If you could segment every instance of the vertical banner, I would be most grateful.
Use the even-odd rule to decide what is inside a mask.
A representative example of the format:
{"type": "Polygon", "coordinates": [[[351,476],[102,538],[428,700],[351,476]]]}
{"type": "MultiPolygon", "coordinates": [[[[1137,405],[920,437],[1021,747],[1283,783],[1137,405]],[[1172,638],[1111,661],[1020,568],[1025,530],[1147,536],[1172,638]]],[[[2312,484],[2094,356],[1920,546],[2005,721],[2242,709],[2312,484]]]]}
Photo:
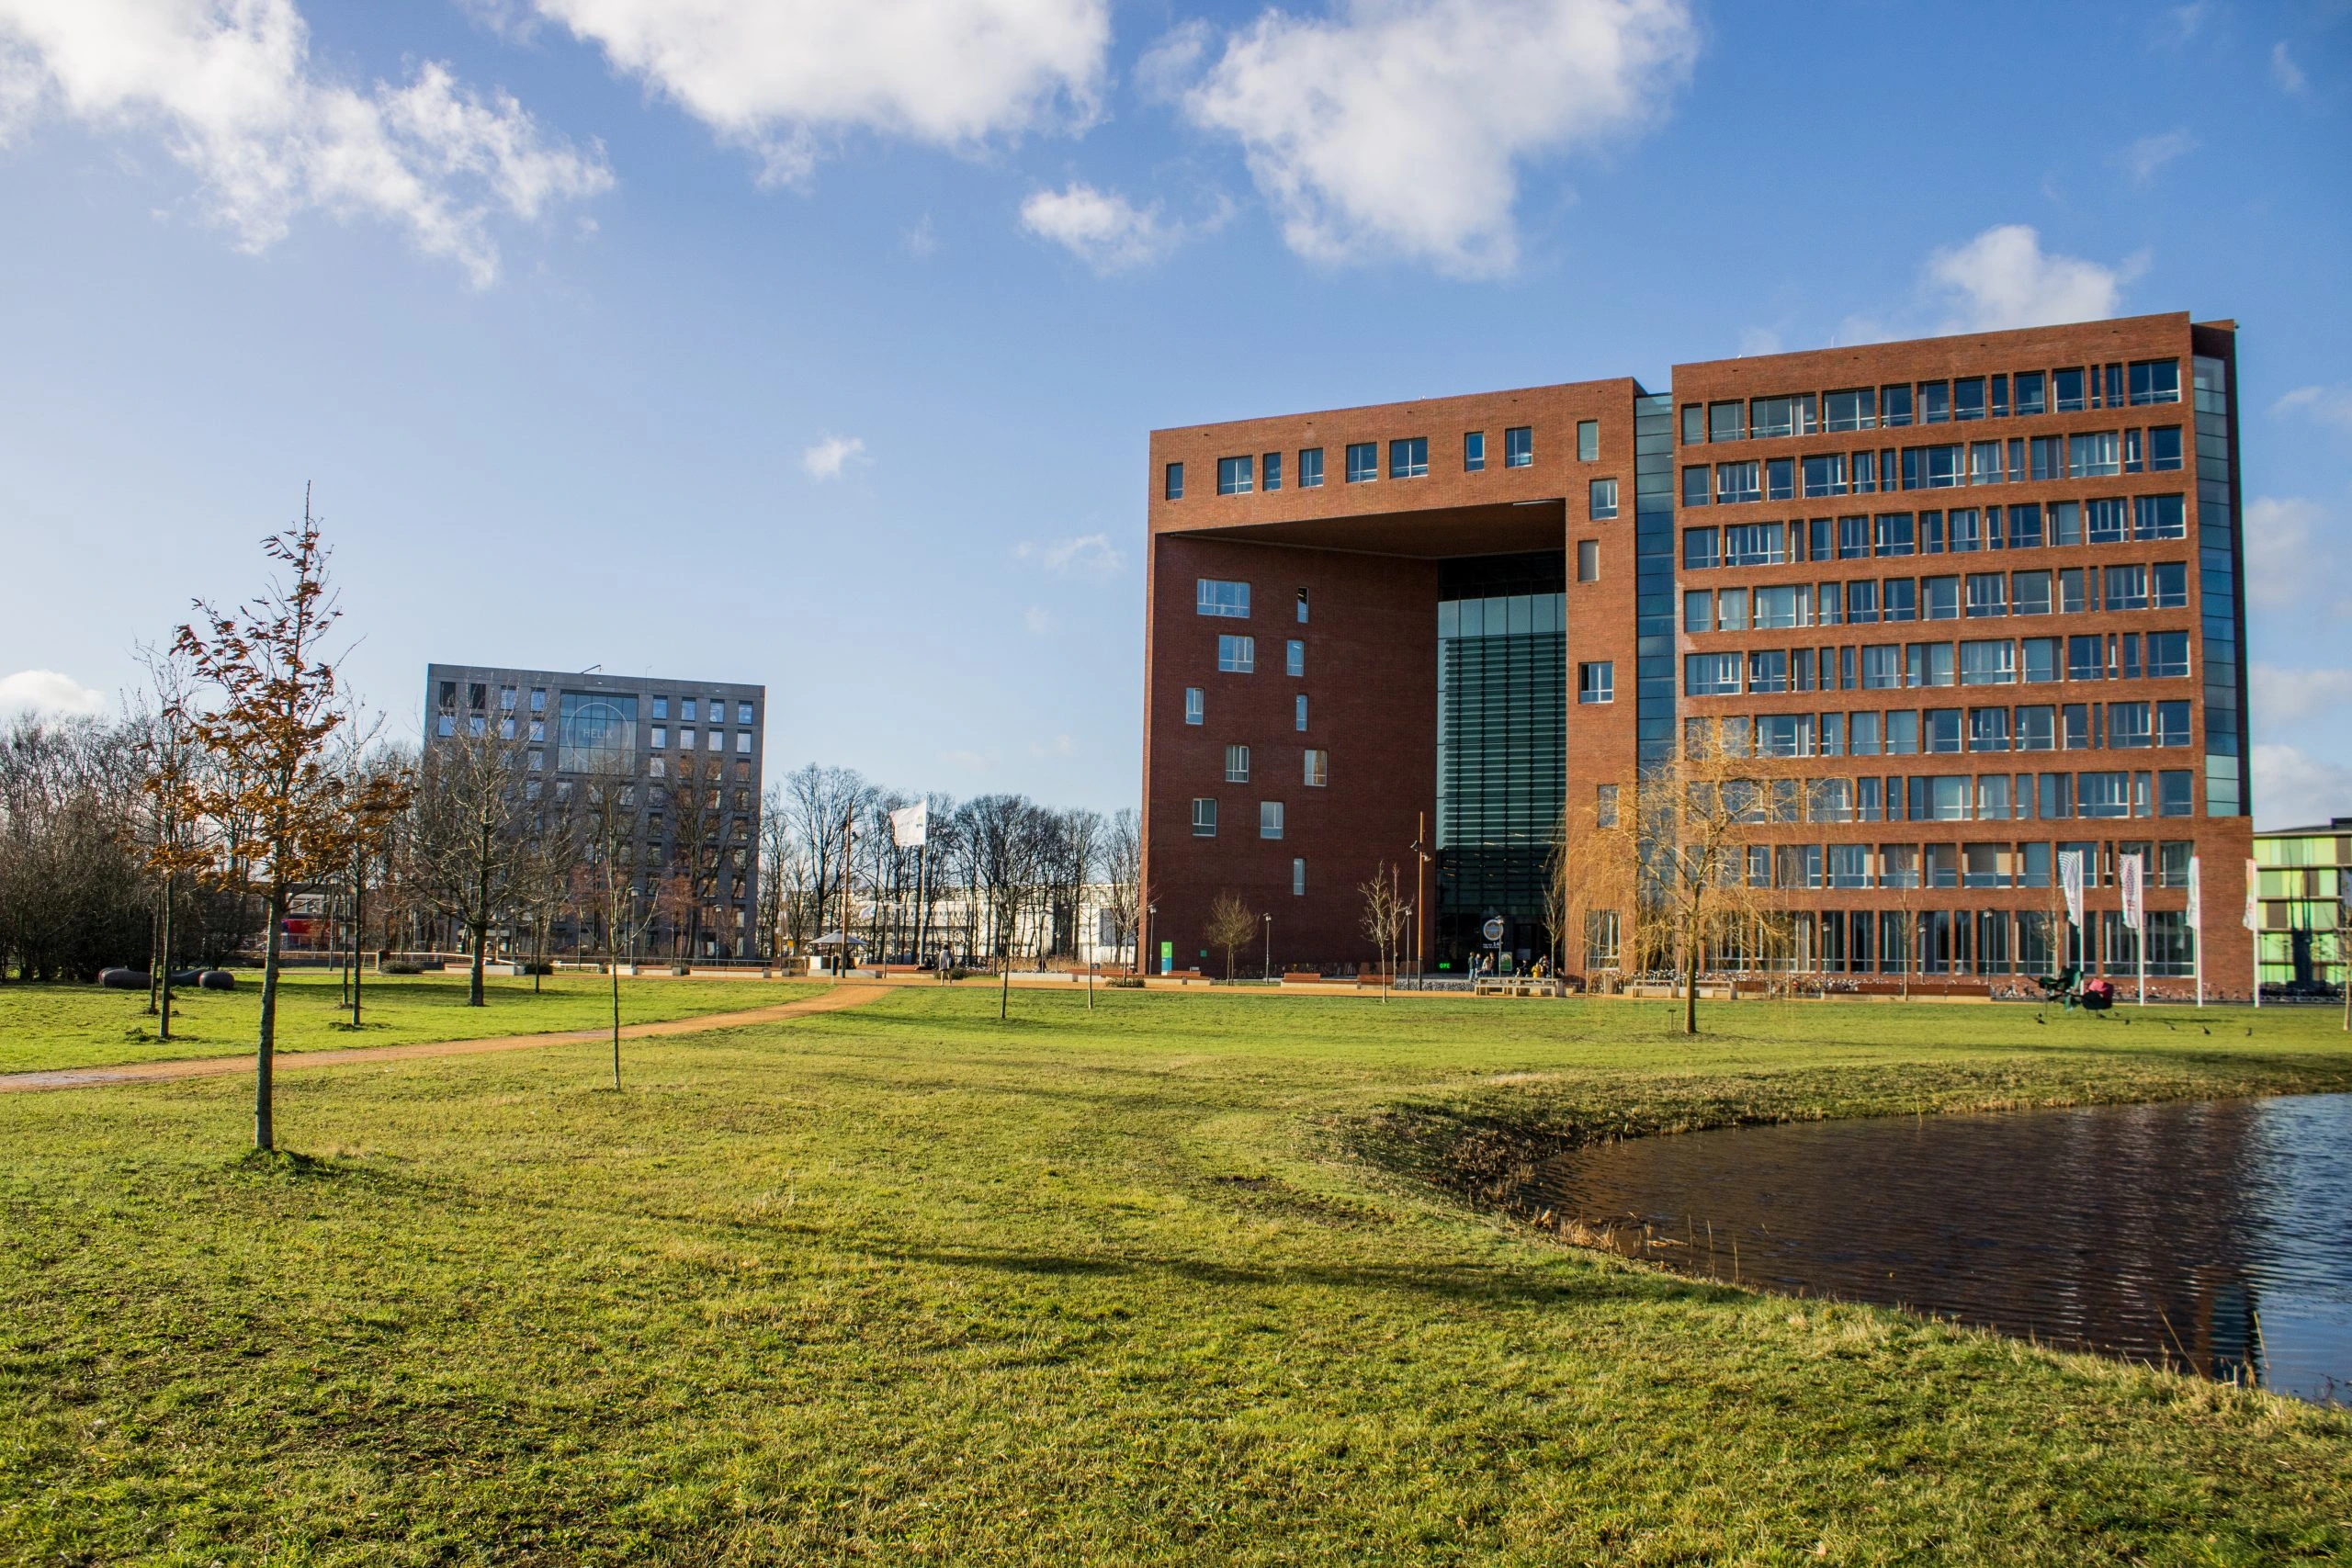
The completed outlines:
{"type": "Polygon", "coordinates": [[[923,847],[927,841],[927,801],[889,812],[894,846],[900,849],[923,847]]]}
{"type": "Polygon", "coordinates": [[[2069,923],[2080,931],[2084,923],[2085,868],[2083,852],[2068,849],[2059,853],[2059,866],[2069,923]]]}
{"type": "Polygon", "coordinates": [[[2200,1009],[2204,1004],[2204,982],[2202,964],[2201,900],[2201,863],[2199,857],[2192,854],[2189,862],[2186,918],[2191,942],[2197,1004],[2200,1009]]]}
{"type": "Polygon", "coordinates": [[[2119,856],[2118,868],[2123,923],[2136,933],[2144,936],[2145,928],[2143,900],[2143,856],[2135,853],[2119,856]]]}
{"type": "Polygon", "coordinates": [[[2260,1006],[2261,934],[2261,909],[2259,897],[2258,865],[2254,859],[2245,861],[2245,894],[2243,923],[2251,935],[2253,979],[2253,1004],[2257,1010],[2260,1006]]]}

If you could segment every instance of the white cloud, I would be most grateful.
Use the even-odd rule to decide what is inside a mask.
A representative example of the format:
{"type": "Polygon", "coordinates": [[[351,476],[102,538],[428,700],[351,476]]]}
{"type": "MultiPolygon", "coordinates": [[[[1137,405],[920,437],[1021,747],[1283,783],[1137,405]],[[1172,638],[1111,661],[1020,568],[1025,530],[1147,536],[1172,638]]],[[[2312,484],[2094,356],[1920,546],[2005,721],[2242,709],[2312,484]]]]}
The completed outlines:
{"type": "Polygon", "coordinates": [[[2290,390],[2276,400],[2269,411],[2273,416],[2300,412],[2308,413],[2311,417],[2352,432],[2352,386],[2341,385],[2332,387],[2311,385],[2290,390]]]}
{"type": "Polygon", "coordinates": [[[1032,742],[1028,749],[1032,756],[1042,758],[1067,758],[1074,755],[1077,750],[1076,743],[1070,734],[1063,733],[1055,736],[1049,742],[1032,742]]]}
{"type": "Polygon", "coordinates": [[[1065,246],[1098,273],[1108,275],[1159,261],[1183,238],[1183,227],[1163,221],[1159,204],[1138,209],[1123,196],[1075,181],[1060,191],[1038,190],[1024,200],[1021,209],[1022,226],[1034,235],[1065,246]]]}
{"type": "Polygon", "coordinates": [[[2170,6],[2164,14],[2159,23],[2154,41],[2160,46],[2177,49],[2193,40],[2201,31],[2210,16],[2211,6],[2203,0],[2170,6]]]}
{"type": "MultiPolygon", "coordinates": [[[[1394,255],[1465,276],[1510,273],[1519,255],[1513,212],[1521,164],[1534,158],[1588,149],[1656,119],[1690,72],[1699,38],[1685,0],[1340,0],[1329,18],[1303,19],[1270,8],[1250,26],[1224,37],[1222,51],[1180,100],[1195,125],[1236,139],[1292,250],[1321,263],[1351,263],[1394,255]]],[[[1202,35],[1180,32],[1148,58],[1148,80],[1165,90],[1205,52],[1202,35]]]]}
{"type": "Polygon", "coordinates": [[[2313,602],[2336,619],[2347,616],[2347,593],[2352,592],[2352,570],[2346,568],[2346,540],[2326,536],[2339,532],[2336,522],[2321,503],[2304,497],[2258,497],[2246,504],[2244,522],[2248,604],[2262,609],[2285,610],[2313,602]]]}
{"type": "Polygon", "coordinates": [[[1944,332],[2000,330],[2098,319],[2117,313],[2123,286],[2145,268],[2144,259],[2136,258],[2116,267],[2043,252],[2035,228],[2013,223],[1988,229],[1960,247],[1934,252],[1926,267],[1928,284],[1946,292],[1956,313],[1944,322],[1944,332]]]}
{"type": "Polygon", "coordinates": [[[902,241],[908,254],[919,259],[925,259],[935,254],[938,248],[938,241],[930,213],[925,213],[914,226],[904,232],[902,241]]]}
{"type": "Polygon", "coordinates": [[[2147,186],[2165,165],[2197,149],[2200,143],[2193,134],[2184,128],[2139,139],[2117,155],[2113,161],[2124,170],[2136,186],[2147,186]]]}
{"type": "Polygon", "coordinates": [[[1060,125],[1081,128],[1093,119],[1110,36],[1108,0],[533,0],[538,12],[600,47],[616,68],[642,78],[730,142],[761,157],[764,183],[806,184],[829,143],[859,130],[952,149],[970,149],[995,136],[1060,125]]]}
{"type": "Polygon", "coordinates": [[[27,670],[0,678],[0,714],[28,712],[70,715],[95,715],[103,711],[107,702],[101,694],[60,672],[45,670],[27,670]]]}
{"type": "Polygon", "coordinates": [[[1016,558],[1038,560],[1049,570],[1060,573],[1080,573],[1100,577],[1114,576],[1124,569],[1125,558],[1102,532],[1044,546],[1025,541],[1015,547],[1016,558]]]}
{"type": "Polygon", "coordinates": [[[1024,611],[1023,623],[1026,630],[1032,637],[1044,637],[1052,630],[1053,621],[1047,612],[1041,607],[1032,605],[1024,611]]]}
{"type": "Polygon", "coordinates": [[[811,477],[820,481],[841,479],[849,463],[867,461],[862,438],[829,436],[804,450],[802,460],[803,467],[811,477]]]}
{"type": "Polygon", "coordinates": [[[1781,353],[1782,342],[1778,332],[1768,328],[1749,327],[1742,330],[1738,339],[1738,354],[1742,356],[1768,355],[1781,353]]]}
{"type": "Polygon", "coordinates": [[[532,220],[555,202],[598,195],[613,184],[599,147],[582,151],[545,133],[517,101],[502,92],[485,96],[456,82],[443,64],[426,61],[403,87],[379,82],[367,91],[319,76],[311,66],[307,24],[289,0],[0,0],[0,112],[13,103],[19,123],[51,108],[97,130],[152,130],[198,180],[211,216],[235,233],[242,247],[257,253],[285,236],[298,213],[317,209],[343,218],[364,213],[405,225],[421,251],[457,261],[478,288],[495,280],[499,256],[487,227],[493,210],[532,220]]]}
{"type": "Polygon", "coordinates": [[[2253,718],[2257,727],[2290,726],[2352,705],[2352,669],[2291,669],[2256,663],[2248,671],[2253,718]]]}
{"type": "Polygon", "coordinates": [[[2306,92],[2308,84],[2305,74],[2292,58],[2285,39],[2275,43],[2270,61],[2273,76],[2281,89],[2290,95],[2300,96],[2306,92]]]}
{"type": "Polygon", "coordinates": [[[2256,744],[2251,755],[2256,826],[2268,829],[2324,823],[2352,809],[2352,767],[2316,760],[2297,747],[2278,744],[2256,744]]]}

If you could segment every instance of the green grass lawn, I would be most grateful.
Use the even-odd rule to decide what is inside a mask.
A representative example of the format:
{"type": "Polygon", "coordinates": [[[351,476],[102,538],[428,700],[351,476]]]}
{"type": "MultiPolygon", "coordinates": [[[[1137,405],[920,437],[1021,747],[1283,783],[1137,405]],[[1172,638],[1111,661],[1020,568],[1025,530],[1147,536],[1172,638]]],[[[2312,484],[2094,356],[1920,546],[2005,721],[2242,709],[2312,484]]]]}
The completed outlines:
{"type": "MultiPolygon", "coordinates": [[[[362,988],[362,1025],[351,1028],[337,976],[316,971],[291,971],[280,978],[277,1048],[298,1052],[593,1028],[610,1021],[608,978],[571,973],[541,977],[537,994],[529,978],[485,977],[485,1006],[467,1007],[468,979],[463,971],[412,976],[367,976],[362,988]]],[[[214,1055],[254,1049],[259,1026],[259,972],[238,971],[238,989],[225,993],[175,987],[172,1041],[156,1040],[157,1019],[147,1012],[147,995],[82,985],[0,984],[0,1074],[214,1055]]],[[[621,981],[624,1022],[653,1021],[788,1001],[811,993],[811,986],[771,981],[623,977],[621,981]]]]}
{"type": "Polygon", "coordinates": [[[2352,1086],[2352,1047],[2324,1015],[2153,1014],[2128,1026],[2009,1009],[1757,1003],[1705,1010],[1701,1041],[1674,1037],[1665,1004],[1419,1002],[1223,996],[1015,994],[1004,1026],[993,993],[914,989],[853,1011],[629,1047],[626,1090],[601,1087],[597,1047],[357,1066],[283,1079],[277,1122],[292,1157],[248,1159],[249,1087],[235,1078],[0,1097],[0,1561],[36,1563],[883,1562],[2275,1563],[2352,1558],[2352,1416],[1868,1309],[1755,1296],[1568,1248],[1417,1180],[1392,1153],[1453,1149],[1447,1127],[1561,1138],[1789,1115],[2352,1086]]]}

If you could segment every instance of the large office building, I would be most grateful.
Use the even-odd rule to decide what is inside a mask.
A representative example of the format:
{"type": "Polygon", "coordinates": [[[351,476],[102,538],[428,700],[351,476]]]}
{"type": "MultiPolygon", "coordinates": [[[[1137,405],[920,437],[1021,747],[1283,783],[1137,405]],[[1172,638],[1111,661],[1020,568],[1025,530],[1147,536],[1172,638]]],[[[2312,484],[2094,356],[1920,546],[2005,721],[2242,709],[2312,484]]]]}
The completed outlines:
{"type": "Polygon", "coordinates": [[[1622,378],[1163,430],[1150,438],[1146,773],[1147,877],[1158,964],[1197,965],[1210,904],[1227,890],[1271,919],[1276,964],[1349,964],[1372,959],[1359,888],[1386,862],[1418,906],[1405,952],[1457,973],[1499,919],[1506,959],[1546,952],[1545,870],[1565,824],[1602,819],[1701,721],[1751,752],[1770,807],[1744,859],[1793,918],[1795,962],[1810,971],[1996,978],[2051,966],[2052,886],[2064,851],[2084,854],[2086,912],[2075,953],[2096,968],[2137,967],[2118,897],[2120,856],[2144,857],[2151,974],[2188,975],[2195,958],[2185,918],[2190,861],[2199,862],[2208,977],[2244,988],[2251,958],[2238,914],[2250,841],[2233,325],[2179,314],[1679,365],[1660,390],[1622,378]]]}
{"type": "Polygon", "coordinates": [[[427,747],[460,738],[492,740],[504,749],[520,777],[524,799],[546,810],[586,802],[588,788],[614,781],[634,829],[627,855],[651,949],[667,952],[683,931],[698,931],[696,958],[754,957],[758,884],[756,838],[763,756],[764,688],[758,685],[435,663],[428,666],[425,699],[427,747]],[[682,897],[697,905],[698,919],[679,908],[682,897]]]}

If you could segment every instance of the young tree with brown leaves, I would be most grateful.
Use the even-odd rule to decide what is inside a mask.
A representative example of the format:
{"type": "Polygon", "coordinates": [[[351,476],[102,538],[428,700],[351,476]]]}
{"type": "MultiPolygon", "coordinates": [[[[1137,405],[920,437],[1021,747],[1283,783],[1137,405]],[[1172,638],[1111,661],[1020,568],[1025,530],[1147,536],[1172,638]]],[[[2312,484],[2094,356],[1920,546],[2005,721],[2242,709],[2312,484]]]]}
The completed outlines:
{"type": "Polygon", "coordinates": [[[1228,982],[1233,979],[1234,953],[1237,949],[1250,942],[1259,931],[1259,919],[1238,895],[1228,890],[1219,893],[1211,905],[1203,932],[1208,943],[1224,951],[1228,982]]]}
{"type": "Polygon", "coordinates": [[[209,703],[185,715],[195,741],[220,765],[195,776],[183,795],[182,807],[228,830],[216,840],[215,872],[243,882],[265,895],[267,919],[256,1057],[255,1146],[265,1152],[275,1148],[272,1095],[274,1044],[283,930],[290,890],[338,864],[344,842],[344,781],[326,764],[325,745],[347,717],[336,698],[336,677],[321,644],[341,614],[327,581],[328,554],[307,491],[302,522],[264,541],[264,554],[282,570],[259,597],[223,614],[197,600],[198,621],[178,627],[172,649],[209,689],[209,703]]]}
{"type": "Polygon", "coordinates": [[[1381,975],[1383,1001],[1386,1000],[1393,979],[1397,951],[1401,945],[1411,911],[1410,902],[1401,895],[1401,872],[1383,860],[1376,866],[1374,876],[1358,888],[1363,900],[1362,930],[1374,945],[1381,975]]]}

